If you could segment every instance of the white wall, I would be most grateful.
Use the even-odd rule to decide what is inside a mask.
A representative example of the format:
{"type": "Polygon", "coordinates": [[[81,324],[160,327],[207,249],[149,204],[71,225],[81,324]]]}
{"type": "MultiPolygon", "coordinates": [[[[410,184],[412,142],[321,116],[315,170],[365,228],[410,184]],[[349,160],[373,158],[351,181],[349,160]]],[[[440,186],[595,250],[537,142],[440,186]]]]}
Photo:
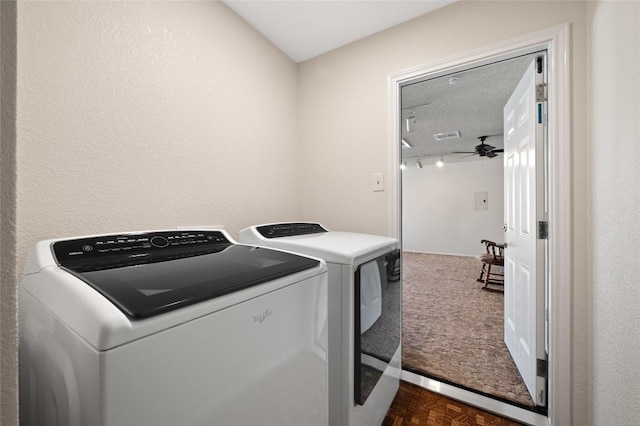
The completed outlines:
{"type": "Polygon", "coordinates": [[[590,126],[589,162],[592,172],[589,185],[591,202],[589,254],[593,261],[590,276],[591,311],[587,318],[592,331],[590,345],[593,349],[591,370],[594,377],[589,389],[592,393],[593,425],[615,424],[620,425],[638,424],[640,416],[640,269],[640,138],[640,2],[589,2],[590,34],[589,40],[590,126]]]}
{"type": "Polygon", "coordinates": [[[468,162],[448,163],[442,168],[427,163],[421,170],[408,161],[408,166],[402,173],[402,194],[403,250],[422,252],[475,256],[484,252],[484,246],[479,243],[483,238],[502,243],[504,238],[503,223],[503,163],[501,158],[468,162]],[[474,198],[476,192],[488,192],[487,210],[475,210],[474,198]]]}

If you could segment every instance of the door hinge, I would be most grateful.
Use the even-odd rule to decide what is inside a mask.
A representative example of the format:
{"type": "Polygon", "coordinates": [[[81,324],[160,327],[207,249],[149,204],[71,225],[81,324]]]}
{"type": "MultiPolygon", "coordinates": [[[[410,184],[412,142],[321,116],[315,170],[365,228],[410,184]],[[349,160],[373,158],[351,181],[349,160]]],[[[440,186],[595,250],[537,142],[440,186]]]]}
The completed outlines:
{"type": "Polygon", "coordinates": [[[548,377],[548,363],[546,358],[544,359],[536,359],[536,375],[538,378],[537,382],[539,386],[538,391],[536,404],[540,406],[546,405],[546,384],[548,377]]]}
{"type": "Polygon", "coordinates": [[[536,61],[537,73],[540,74],[543,72],[543,67],[544,63],[543,56],[538,56],[536,59],[536,61]]]}
{"type": "Polygon", "coordinates": [[[545,392],[544,390],[540,390],[538,396],[538,401],[536,402],[538,406],[545,406],[546,404],[546,399],[545,392]]]}
{"type": "Polygon", "coordinates": [[[536,368],[536,376],[542,378],[547,379],[547,360],[545,359],[537,359],[536,368]]]}
{"type": "Polygon", "coordinates": [[[547,85],[546,83],[542,83],[537,85],[536,86],[536,102],[539,103],[548,101],[547,96],[547,85]]]}
{"type": "Polygon", "coordinates": [[[548,222],[546,221],[539,221],[538,223],[538,227],[537,231],[538,235],[538,239],[547,239],[548,237],[548,222]]]}

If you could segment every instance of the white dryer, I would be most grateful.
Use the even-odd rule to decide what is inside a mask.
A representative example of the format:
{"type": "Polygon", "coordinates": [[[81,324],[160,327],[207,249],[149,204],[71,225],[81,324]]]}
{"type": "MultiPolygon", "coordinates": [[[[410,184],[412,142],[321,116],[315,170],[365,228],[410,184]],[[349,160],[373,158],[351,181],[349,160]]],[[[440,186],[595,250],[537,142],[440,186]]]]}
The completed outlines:
{"type": "Polygon", "coordinates": [[[331,425],[381,425],[397,391],[401,369],[401,302],[400,253],[398,241],[391,238],[365,234],[329,231],[319,223],[297,222],[259,225],[243,229],[238,236],[240,242],[287,250],[291,252],[324,259],[327,263],[329,274],[328,304],[329,316],[329,400],[331,425]]]}
{"type": "Polygon", "coordinates": [[[22,425],[112,426],[121,425],[328,425],[327,298],[327,273],[324,261],[290,253],[234,243],[224,231],[204,230],[180,230],[104,235],[42,241],[31,250],[20,287],[20,404],[22,425]]]}

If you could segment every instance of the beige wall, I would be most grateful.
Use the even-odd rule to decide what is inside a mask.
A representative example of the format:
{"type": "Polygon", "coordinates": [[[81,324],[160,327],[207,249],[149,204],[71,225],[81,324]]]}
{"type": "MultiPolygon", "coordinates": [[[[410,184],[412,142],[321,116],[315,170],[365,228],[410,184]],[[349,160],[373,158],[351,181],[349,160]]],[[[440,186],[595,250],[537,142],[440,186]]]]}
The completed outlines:
{"type": "MultiPolygon", "coordinates": [[[[638,308],[638,178],[639,102],[637,97],[640,14],[637,1],[619,8],[617,2],[460,2],[392,29],[296,66],[220,4],[183,2],[127,3],[20,3],[18,17],[18,250],[11,255],[21,263],[28,245],[47,237],[193,224],[225,224],[232,232],[255,221],[287,219],[301,213],[332,228],[387,233],[387,194],[371,192],[371,173],[387,172],[387,75],[561,23],[572,23],[574,250],[573,409],[574,425],[630,424],[638,418],[638,308]],[[635,48],[635,57],[620,46],[635,48]],[[187,168],[173,167],[188,161],[187,168]]],[[[15,423],[15,324],[15,282],[2,265],[1,424],[15,423]]],[[[14,200],[2,198],[2,259],[14,244],[16,227],[4,220],[12,217],[14,200]]],[[[2,171],[13,166],[2,120],[2,171]]],[[[6,23],[3,9],[1,30],[5,47],[6,23]]]]}
{"type": "MultiPolygon", "coordinates": [[[[583,131],[585,69],[585,4],[581,2],[461,1],[404,24],[302,63],[299,68],[300,126],[301,158],[305,165],[302,171],[302,210],[307,219],[321,218],[329,227],[387,234],[387,193],[372,192],[372,173],[387,172],[388,75],[508,39],[566,22],[572,23],[574,61],[579,65],[574,73],[575,101],[578,106],[575,117],[581,119],[579,133],[583,131]]],[[[582,133],[577,140],[584,140],[582,133]]]]}
{"type": "Polygon", "coordinates": [[[573,159],[574,289],[573,368],[575,397],[573,406],[574,424],[589,424],[588,396],[584,391],[588,383],[587,302],[587,258],[586,243],[587,216],[586,149],[586,2],[461,1],[409,22],[300,64],[299,74],[301,159],[306,162],[301,172],[301,202],[304,219],[319,220],[332,229],[351,230],[384,234],[388,232],[388,205],[386,193],[372,192],[371,174],[387,171],[388,99],[388,75],[392,74],[560,24],[571,23],[573,130],[573,159]]]}
{"type": "MultiPolygon", "coordinates": [[[[3,256],[10,253],[13,275],[20,275],[28,248],[40,239],[87,234],[163,228],[185,225],[224,225],[235,238],[238,229],[259,222],[299,217],[298,156],[295,121],[297,110],[297,65],[220,2],[24,2],[17,4],[17,179],[13,175],[11,184],[17,187],[16,225],[4,221],[11,208],[3,202],[3,256]]],[[[3,296],[2,323],[2,425],[15,422],[16,396],[15,279],[3,276],[3,296]]],[[[12,164],[3,156],[3,170],[12,164]]]]}
{"type": "Polygon", "coordinates": [[[592,171],[589,177],[590,217],[589,259],[593,259],[590,275],[589,293],[591,310],[587,318],[590,331],[591,367],[593,379],[589,389],[592,395],[593,425],[636,425],[640,416],[640,299],[640,182],[640,52],[640,2],[600,2],[588,3],[589,51],[588,61],[590,94],[589,105],[589,166],[592,171]]]}
{"type": "Polygon", "coordinates": [[[173,227],[184,225],[224,225],[234,236],[241,227],[267,220],[295,217],[299,215],[297,146],[295,120],[297,105],[297,65],[221,3],[215,2],[21,2],[18,15],[18,262],[20,266],[29,247],[43,238],[173,227]]]}
{"type": "Polygon", "coordinates": [[[15,131],[16,91],[15,79],[16,49],[16,12],[15,3],[3,0],[0,4],[0,102],[1,108],[0,131],[0,396],[0,425],[12,425],[17,417],[18,400],[17,395],[17,328],[16,273],[15,251],[16,239],[15,219],[16,203],[16,136],[15,131]]]}

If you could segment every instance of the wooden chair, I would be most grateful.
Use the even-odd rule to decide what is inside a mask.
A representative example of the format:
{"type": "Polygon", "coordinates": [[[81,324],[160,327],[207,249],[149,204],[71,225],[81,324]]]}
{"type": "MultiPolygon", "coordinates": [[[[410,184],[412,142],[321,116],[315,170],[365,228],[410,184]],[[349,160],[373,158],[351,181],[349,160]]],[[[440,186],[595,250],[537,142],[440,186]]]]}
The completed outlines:
{"type": "Polygon", "coordinates": [[[484,283],[482,289],[490,291],[498,291],[502,292],[503,290],[488,287],[490,284],[504,286],[504,275],[503,271],[504,265],[504,256],[503,251],[506,245],[502,244],[498,244],[492,241],[482,239],[481,243],[485,245],[486,252],[477,257],[482,261],[482,267],[480,275],[477,281],[484,283]]]}

